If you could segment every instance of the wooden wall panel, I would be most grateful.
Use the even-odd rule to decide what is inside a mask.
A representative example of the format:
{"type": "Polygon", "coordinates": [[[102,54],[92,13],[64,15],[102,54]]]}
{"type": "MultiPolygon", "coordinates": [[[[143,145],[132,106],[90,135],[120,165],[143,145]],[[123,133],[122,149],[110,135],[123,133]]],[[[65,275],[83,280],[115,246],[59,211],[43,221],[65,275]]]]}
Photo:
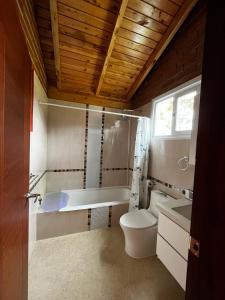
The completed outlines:
{"type": "Polygon", "coordinates": [[[201,74],[202,66],[202,57],[203,53],[204,37],[206,13],[205,1],[200,1],[194,9],[173,40],[169,46],[145,80],[132,100],[132,106],[136,108],[152,100],[152,99],[201,74]]]}

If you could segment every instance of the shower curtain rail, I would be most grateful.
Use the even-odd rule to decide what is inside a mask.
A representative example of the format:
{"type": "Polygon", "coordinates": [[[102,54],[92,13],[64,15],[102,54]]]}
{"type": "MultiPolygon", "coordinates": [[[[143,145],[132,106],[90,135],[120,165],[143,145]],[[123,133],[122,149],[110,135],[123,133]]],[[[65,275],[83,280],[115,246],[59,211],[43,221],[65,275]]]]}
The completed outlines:
{"type": "MultiPolygon", "coordinates": [[[[58,107],[62,108],[66,108],[78,110],[83,111],[89,111],[99,113],[101,113],[113,115],[124,116],[132,118],[144,118],[149,119],[149,118],[144,116],[134,115],[123,113],[112,112],[108,111],[104,111],[96,109],[83,108],[74,106],[65,105],[53,103],[40,101],[38,102],[42,105],[44,105],[58,107]]],[[[48,99],[51,100],[55,100],[53,99],[48,99]]]]}

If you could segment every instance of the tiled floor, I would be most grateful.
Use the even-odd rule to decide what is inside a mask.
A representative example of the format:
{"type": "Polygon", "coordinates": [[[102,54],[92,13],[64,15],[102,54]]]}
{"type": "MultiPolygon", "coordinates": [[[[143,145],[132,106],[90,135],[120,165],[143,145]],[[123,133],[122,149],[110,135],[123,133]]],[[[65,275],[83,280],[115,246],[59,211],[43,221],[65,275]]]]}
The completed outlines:
{"type": "Polygon", "coordinates": [[[29,269],[29,300],[133,300],[179,300],[184,299],[184,293],[177,283],[156,257],[137,260],[131,258],[126,255],[124,251],[124,242],[123,235],[119,227],[111,229],[101,229],[39,241],[37,242],[31,258],[29,269]]]}

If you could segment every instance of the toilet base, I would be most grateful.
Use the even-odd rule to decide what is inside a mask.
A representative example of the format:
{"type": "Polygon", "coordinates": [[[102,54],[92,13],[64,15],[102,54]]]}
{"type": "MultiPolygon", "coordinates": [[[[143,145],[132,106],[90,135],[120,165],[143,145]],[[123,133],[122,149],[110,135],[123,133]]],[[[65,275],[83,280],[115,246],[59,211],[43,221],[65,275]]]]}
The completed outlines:
{"type": "Polygon", "coordinates": [[[121,225],[121,227],[124,233],[125,239],[125,251],[130,257],[138,259],[139,258],[143,258],[156,255],[156,249],[157,229],[157,225],[152,227],[141,229],[132,229],[125,227],[121,225]]]}

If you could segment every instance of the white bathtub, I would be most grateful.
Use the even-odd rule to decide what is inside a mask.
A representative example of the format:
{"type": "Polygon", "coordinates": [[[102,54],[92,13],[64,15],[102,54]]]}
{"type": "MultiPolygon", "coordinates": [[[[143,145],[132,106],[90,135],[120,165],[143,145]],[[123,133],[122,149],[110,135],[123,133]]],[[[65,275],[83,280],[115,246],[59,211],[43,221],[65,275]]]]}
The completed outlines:
{"type": "Polygon", "coordinates": [[[43,200],[42,206],[37,215],[37,239],[49,238],[51,237],[68,234],[105,227],[115,226],[119,225],[119,219],[121,215],[128,211],[130,193],[130,189],[127,187],[111,187],[107,188],[97,188],[73,190],[64,190],[60,193],[47,193],[43,200]],[[58,201],[60,197],[61,194],[61,203],[54,208],[54,201],[58,201]],[[51,209],[47,209],[51,206],[51,209]]]}
{"type": "Polygon", "coordinates": [[[60,211],[67,211],[85,209],[90,208],[88,209],[100,207],[111,206],[129,202],[130,194],[130,189],[126,187],[111,187],[109,188],[96,188],[76,190],[67,190],[62,192],[67,193],[69,197],[68,201],[68,205],[64,208],[60,209],[60,211]]]}
{"type": "MultiPolygon", "coordinates": [[[[43,201],[57,201],[57,195],[64,194],[68,197],[67,205],[64,207],[57,210],[61,212],[77,210],[86,209],[90,209],[100,207],[111,206],[130,202],[129,201],[130,195],[130,189],[127,187],[107,187],[105,188],[92,188],[86,189],[68,190],[64,190],[60,193],[51,193],[47,193],[43,201]],[[51,197],[52,194],[55,196],[51,197]]],[[[47,212],[43,209],[40,209],[40,213],[47,212]]]]}

